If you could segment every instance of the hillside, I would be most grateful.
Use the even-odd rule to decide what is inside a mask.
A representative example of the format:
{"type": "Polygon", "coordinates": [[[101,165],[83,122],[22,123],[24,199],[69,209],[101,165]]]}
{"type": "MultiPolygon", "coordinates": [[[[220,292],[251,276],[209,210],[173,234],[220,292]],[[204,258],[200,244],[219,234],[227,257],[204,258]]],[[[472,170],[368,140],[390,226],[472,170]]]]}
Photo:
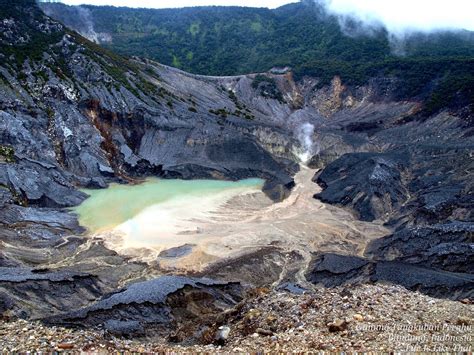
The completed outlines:
{"type": "MultiPolygon", "coordinates": [[[[296,350],[399,351],[420,342],[404,339],[386,344],[393,332],[367,332],[360,326],[387,325],[468,325],[473,323],[474,253],[472,238],[474,230],[473,168],[474,118],[463,91],[455,88],[455,105],[430,111],[422,96],[400,99],[398,91],[401,77],[374,75],[363,85],[348,84],[337,75],[324,85],[316,74],[297,77],[293,72],[265,72],[233,76],[205,76],[188,73],[148,59],[125,57],[94,43],[41,12],[33,0],[1,1],[0,22],[0,320],[0,347],[10,351],[111,350],[130,351],[220,351],[232,351],[268,349],[296,350]],[[115,228],[95,233],[80,226],[78,215],[71,210],[88,198],[84,188],[107,192],[118,186],[133,189],[147,178],[159,183],[163,179],[212,181],[263,178],[262,187],[227,199],[197,218],[185,216],[185,227],[152,236],[148,244],[129,246],[115,228]]],[[[177,200],[182,209],[191,212],[206,204],[202,195],[177,200]]],[[[437,83],[430,73],[422,84],[430,94],[437,83]]],[[[129,206],[117,202],[109,211],[112,215],[129,206]]],[[[451,327],[447,335],[462,336],[467,332],[451,327]]],[[[456,60],[445,59],[447,65],[456,68],[456,60]]],[[[464,347],[470,344],[464,338],[455,344],[464,347]]],[[[170,210],[170,224],[179,224],[170,210]]]]}
{"type": "MultiPolygon", "coordinates": [[[[384,28],[372,29],[372,33],[364,33],[358,24],[346,23],[343,31],[337,18],[327,13],[323,6],[309,1],[299,3],[286,5],[276,9],[236,7],[201,7],[178,9],[139,9],[93,6],[72,7],[59,4],[42,4],[42,8],[55,18],[106,46],[124,54],[145,57],[195,73],[209,75],[232,75],[266,71],[273,66],[291,66],[297,71],[302,65],[315,60],[329,60],[353,63],[372,62],[376,63],[395,58],[392,40],[384,28]]],[[[406,57],[474,57],[474,34],[466,31],[456,32],[446,32],[432,35],[412,34],[400,44],[406,57]]]]}
{"type": "Polygon", "coordinates": [[[193,73],[209,75],[233,75],[267,71],[274,67],[290,66],[298,79],[308,74],[320,78],[319,85],[328,85],[335,75],[339,75],[345,84],[362,85],[375,76],[399,78],[396,90],[399,100],[419,96],[425,99],[432,97],[428,104],[430,113],[446,105],[459,105],[459,97],[455,94],[461,91],[464,102],[474,102],[472,90],[474,86],[474,33],[466,31],[436,33],[432,34],[412,33],[401,39],[393,38],[383,27],[365,29],[359,24],[346,20],[342,28],[337,17],[327,13],[324,7],[312,1],[303,1],[272,10],[261,8],[219,7],[202,7],[179,9],[137,9],[93,6],[71,7],[59,4],[42,4],[44,10],[53,17],[107,47],[125,55],[134,55],[152,59],[193,73]],[[435,87],[426,86],[426,82],[437,82],[435,87]]]}

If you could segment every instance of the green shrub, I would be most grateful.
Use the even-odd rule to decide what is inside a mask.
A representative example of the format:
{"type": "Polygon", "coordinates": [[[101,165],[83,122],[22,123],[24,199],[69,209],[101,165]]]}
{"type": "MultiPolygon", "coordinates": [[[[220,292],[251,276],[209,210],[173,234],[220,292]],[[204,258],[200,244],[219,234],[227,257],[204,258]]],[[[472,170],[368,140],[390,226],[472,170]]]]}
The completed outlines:
{"type": "Polygon", "coordinates": [[[14,151],[13,147],[2,145],[0,145],[0,160],[2,160],[8,163],[14,163],[15,161],[14,151]]]}
{"type": "Polygon", "coordinates": [[[252,82],[251,87],[259,91],[260,95],[266,98],[275,99],[282,103],[285,103],[281,92],[278,88],[275,80],[267,76],[258,73],[252,82]]]}

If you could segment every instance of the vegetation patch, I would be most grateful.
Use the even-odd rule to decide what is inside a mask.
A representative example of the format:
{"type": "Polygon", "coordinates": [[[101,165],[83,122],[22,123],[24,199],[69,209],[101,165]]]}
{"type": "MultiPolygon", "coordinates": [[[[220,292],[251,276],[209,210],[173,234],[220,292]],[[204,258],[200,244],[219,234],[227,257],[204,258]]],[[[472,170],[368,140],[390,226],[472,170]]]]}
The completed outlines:
{"type": "Polygon", "coordinates": [[[227,116],[233,114],[226,108],[222,108],[218,109],[215,110],[210,108],[209,113],[213,114],[217,116],[219,116],[223,118],[227,118],[227,116]]]}
{"type": "Polygon", "coordinates": [[[228,116],[232,116],[244,118],[250,120],[254,119],[255,117],[254,115],[248,112],[244,112],[238,109],[234,111],[233,112],[226,108],[220,108],[215,110],[210,108],[209,113],[213,114],[222,118],[227,118],[228,116]]]}
{"type": "Polygon", "coordinates": [[[265,75],[259,74],[254,79],[252,82],[252,88],[258,91],[260,95],[266,98],[278,100],[281,103],[285,103],[281,92],[278,88],[275,80],[265,75]]]}
{"type": "Polygon", "coordinates": [[[4,145],[0,145],[0,161],[4,160],[2,161],[9,163],[13,163],[15,162],[15,158],[14,153],[15,155],[14,149],[13,147],[4,145]]]}

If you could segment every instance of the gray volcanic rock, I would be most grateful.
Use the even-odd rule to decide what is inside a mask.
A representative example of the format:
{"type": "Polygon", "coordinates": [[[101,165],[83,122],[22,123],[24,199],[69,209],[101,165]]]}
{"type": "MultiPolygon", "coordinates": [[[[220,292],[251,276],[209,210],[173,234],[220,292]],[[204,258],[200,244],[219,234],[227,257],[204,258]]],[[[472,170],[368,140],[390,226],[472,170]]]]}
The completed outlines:
{"type": "Polygon", "coordinates": [[[51,228],[56,228],[71,232],[78,232],[82,231],[78,224],[77,220],[74,215],[71,214],[66,211],[60,211],[56,209],[27,207],[24,207],[16,205],[7,205],[1,209],[0,222],[6,225],[21,224],[25,225],[29,223],[36,224],[42,223],[47,225],[51,228]]]}
{"type": "Polygon", "coordinates": [[[195,244],[184,244],[184,245],[167,249],[161,251],[158,257],[163,258],[180,258],[187,255],[192,252],[193,248],[194,248],[195,244]]]}
{"type": "Polygon", "coordinates": [[[213,264],[204,270],[191,275],[195,277],[212,277],[223,282],[228,281],[237,281],[258,287],[262,287],[277,282],[293,281],[295,274],[299,271],[298,266],[303,260],[302,256],[297,251],[289,252],[285,252],[274,246],[267,246],[261,249],[230,260],[224,260],[213,264]]]}
{"type": "Polygon", "coordinates": [[[325,254],[314,256],[312,261],[307,270],[306,277],[309,281],[316,284],[321,283],[327,287],[331,287],[345,283],[354,283],[367,281],[371,272],[373,272],[369,261],[359,257],[335,254],[331,253],[325,253],[325,254]]]}
{"type": "Polygon", "coordinates": [[[457,222],[453,222],[422,227],[418,227],[402,228],[393,234],[374,241],[367,247],[365,254],[375,260],[394,260],[456,272],[470,273],[474,273],[474,224],[471,222],[457,222]]]}
{"type": "Polygon", "coordinates": [[[37,280],[41,280],[53,282],[73,281],[78,278],[82,277],[91,276],[89,275],[63,270],[55,272],[47,270],[38,269],[34,269],[15,267],[0,267],[0,282],[6,282],[19,283],[27,281],[37,280]]]}
{"type": "Polygon", "coordinates": [[[420,291],[438,297],[446,297],[455,299],[474,298],[474,275],[470,274],[457,273],[416,266],[408,263],[385,261],[374,262],[360,257],[327,253],[315,255],[311,264],[308,269],[306,276],[309,281],[316,284],[321,284],[327,287],[332,287],[347,284],[370,282],[378,282],[398,284],[412,290],[420,291]]]}
{"type": "Polygon", "coordinates": [[[142,304],[148,302],[155,304],[164,303],[169,294],[173,293],[186,286],[197,287],[200,285],[204,286],[219,285],[226,284],[221,282],[216,282],[212,280],[203,278],[201,279],[195,279],[177,276],[164,276],[153,280],[135,283],[126,288],[125,290],[115,293],[91,306],[68,315],[67,318],[81,318],[90,317],[91,313],[101,310],[112,309],[117,306],[121,305],[125,305],[133,303],[142,304]]]}
{"type": "Polygon", "coordinates": [[[9,187],[14,195],[20,200],[32,205],[36,205],[40,207],[64,207],[77,205],[86,198],[85,194],[76,190],[72,184],[70,175],[58,169],[53,165],[47,165],[43,163],[26,159],[21,159],[18,163],[12,164],[0,163],[5,168],[0,170],[0,184],[9,187]]]}
{"type": "Polygon", "coordinates": [[[403,183],[400,170],[404,169],[407,157],[402,154],[378,153],[354,153],[344,155],[327,166],[318,177],[316,181],[324,190],[315,196],[325,202],[336,204],[348,205],[358,212],[360,219],[368,221],[384,217],[391,212],[398,209],[408,199],[408,192],[403,183]]]}
{"type": "Polygon", "coordinates": [[[369,262],[361,258],[354,256],[340,256],[342,255],[328,253],[322,255],[315,265],[314,270],[319,272],[326,271],[332,274],[345,274],[350,271],[359,269],[368,264],[369,262]]]}
{"type": "Polygon", "coordinates": [[[406,263],[394,262],[378,262],[376,265],[375,274],[372,281],[390,282],[401,285],[409,289],[423,292],[434,296],[451,298],[455,299],[474,298],[474,275],[470,274],[455,273],[415,266],[406,263]]]}
{"type": "Polygon", "coordinates": [[[469,124],[463,119],[445,112],[428,118],[419,117],[414,112],[392,116],[392,109],[385,111],[378,104],[379,113],[367,109],[364,113],[358,111],[353,117],[341,110],[328,121],[320,123],[319,134],[326,136],[320,153],[311,159],[313,164],[324,168],[314,178],[324,190],[315,197],[348,208],[361,218],[369,220],[378,219],[394,230],[393,234],[372,243],[367,250],[367,256],[375,260],[397,260],[422,266],[437,268],[453,272],[472,273],[472,233],[470,225],[473,221],[474,202],[473,193],[473,136],[466,134],[469,124]],[[388,116],[381,121],[380,112],[386,112],[388,116]],[[355,135],[366,144],[353,139],[355,135]],[[368,153],[360,153],[361,149],[371,151],[368,153]],[[344,142],[342,152],[340,142],[344,142]],[[444,134],[439,134],[441,128],[444,134]],[[351,150],[358,153],[346,152],[351,150]]]}
{"type": "Polygon", "coordinates": [[[0,314],[4,315],[34,318],[43,317],[47,314],[52,314],[69,309],[84,306],[104,292],[100,283],[95,276],[88,274],[75,272],[68,270],[51,270],[35,269],[20,267],[0,267],[0,314]],[[25,306],[24,302],[26,299],[32,306],[25,306]],[[2,304],[9,308],[1,309],[2,304]]]}
{"type": "MultiPolygon", "coordinates": [[[[164,331],[169,334],[169,329],[175,329],[178,324],[185,323],[198,317],[209,318],[217,315],[226,309],[235,306],[242,298],[242,287],[238,284],[215,281],[204,278],[192,278],[177,276],[163,276],[156,279],[135,283],[122,290],[105,297],[91,306],[69,313],[57,316],[46,320],[47,322],[85,326],[92,325],[102,325],[112,332],[131,335],[142,333],[153,328],[153,333],[164,331]]],[[[205,320],[201,319],[201,326],[205,320]]]]}
{"type": "Polygon", "coordinates": [[[0,237],[4,241],[19,245],[21,240],[28,239],[26,243],[32,248],[36,242],[45,246],[52,246],[60,238],[76,233],[82,233],[85,229],[80,227],[78,222],[76,216],[64,210],[60,210],[52,208],[24,207],[10,203],[0,206],[0,237]]]}

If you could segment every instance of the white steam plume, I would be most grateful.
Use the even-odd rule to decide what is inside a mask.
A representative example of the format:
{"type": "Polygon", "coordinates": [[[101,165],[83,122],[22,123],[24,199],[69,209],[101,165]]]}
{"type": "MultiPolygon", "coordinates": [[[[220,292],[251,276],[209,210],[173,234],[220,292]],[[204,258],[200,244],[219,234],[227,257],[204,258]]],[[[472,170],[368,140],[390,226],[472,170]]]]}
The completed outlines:
{"type": "Polygon", "coordinates": [[[312,156],[316,153],[316,147],[313,140],[314,129],[314,125],[310,123],[304,123],[298,126],[296,130],[297,137],[299,141],[301,146],[301,151],[297,154],[302,163],[307,163],[312,156]]]}
{"type": "Polygon", "coordinates": [[[91,14],[89,9],[79,6],[75,9],[77,9],[78,15],[84,27],[80,31],[80,33],[91,41],[98,43],[111,42],[112,39],[110,35],[106,33],[97,33],[94,28],[94,24],[92,20],[91,14]]]}
{"type": "Polygon", "coordinates": [[[73,29],[91,41],[99,44],[113,41],[112,40],[112,36],[107,33],[99,33],[95,31],[92,15],[90,10],[84,7],[79,6],[73,7],[66,7],[46,6],[41,9],[49,16],[53,18],[60,19],[64,22],[64,24],[73,29]]]}

